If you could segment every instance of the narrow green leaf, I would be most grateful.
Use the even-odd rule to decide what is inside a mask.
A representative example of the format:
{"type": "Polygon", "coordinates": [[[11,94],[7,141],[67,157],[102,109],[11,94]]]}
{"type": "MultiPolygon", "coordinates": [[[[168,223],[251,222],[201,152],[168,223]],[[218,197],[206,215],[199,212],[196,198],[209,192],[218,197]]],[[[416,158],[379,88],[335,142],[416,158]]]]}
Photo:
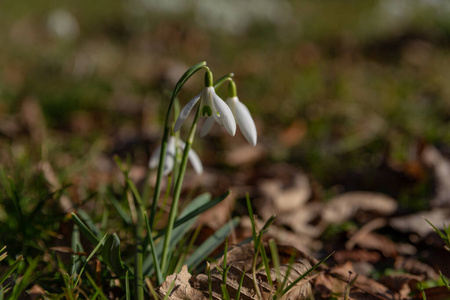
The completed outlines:
{"type": "Polygon", "coordinates": [[[78,209],[77,212],[77,217],[78,215],[80,219],[84,221],[85,224],[90,230],[97,238],[97,239],[102,235],[95,224],[94,223],[89,214],[87,214],[84,210],[80,209],[78,209]]]}
{"type": "Polygon", "coordinates": [[[333,252],[326,257],[320,261],[312,267],[306,272],[300,276],[295,280],[284,290],[283,289],[283,294],[285,294],[299,282],[308,275],[312,272],[329,258],[335,253],[333,252]]]}
{"type": "Polygon", "coordinates": [[[447,239],[446,235],[443,234],[437,227],[432,224],[429,220],[425,219],[434,230],[442,239],[448,243],[449,240],[447,239]]]}
{"type": "Polygon", "coordinates": [[[124,225],[130,226],[132,225],[132,221],[130,216],[126,213],[122,206],[116,198],[111,197],[110,200],[113,206],[114,207],[124,223],[126,224],[124,225]]]}
{"type": "Polygon", "coordinates": [[[97,286],[97,285],[94,279],[88,274],[90,273],[86,273],[86,275],[89,281],[94,288],[96,292],[100,297],[102,299],[106,300],[108,299],[104,294],[101,288],[97,286]]]}
{"type": "Polygon", "coordinates": [[[226,287],[226,284],[221,284],[222,295],[224,300],[230,300],[230,297],[228,291],[226,287]]]}
{"type": "Polygon", "coordinates": [[[84,223],[75,213],[71,213],[71,217],[74,222],[79,228],[80,230],[91,243],[96,245],[97,243],[98,245],[99,240],[92,232],[84,223]]]}
{"type": "MultiPolygon", "coordinates": [[[[199,217],[197,216],[184,223],[184,226],[179,226],[173,230],[170,244],[173,249],[183,236],[187,234],[197,219],[199,217]]],[[[211,196],[207,193],[204,193],[195,198],[192,202],[187,205],[187,206],[180,215],[179,219],[185,216],[195,210],[199,207],[210,201],[211,196]]],[[[146,256],[143,266],[144,274],[150,277],[153,273],[153,260],[152,256],[146,256]]],[[[156,253],[160,259],[162,253],[163,247],[163,243],[159,242],[156,246],[156,253]]],[[[153,240],[157,240],[162,235],[157,235],[153,240]]]]}
{"type": "Polygon", "coordinates": [[[269,261],[263,244],[261,242],[260,247],[261,257],[263,262],[266,275],[270,286],[273,286],[273,282],[271,278],[270,271],[269,261]]]}
{"type": "Polygon", "coordinates": [[[242,272],[242,275],[240,280],[238,289],[236,295],[236,300],[239,300],[240,299],[241,289],[241,288],[243,285],[244,280],[245,276],[246,273],[244,272],[242,272]]]}
{"type": "Polygon", "coordinates": [[[149,220],[146,213],[144,213],[144,218],[146,223],[148,239],[149,241],[153,262],[153,266],[155,266],[158,284],[159,285],[161,285],[164,281],[160,267],[160,263],[156,251],[157,251],[155,247],[149,222],[149,220]]]}
{"type": "Polygon", "coordinates": [[[21,277],[20,283],[16,284],[13,289],[12,296],[11,294],[11,299],[19,299],[19,295],[25,290],[27,286],[29,286],[33,279],[34,278],[38,276],[37,272],[35,271],[40,260],[40,257],[37,257],[33,259],[27,259],[28,265],[27,269],[21,277]]]}
{"type": "MultiPolygon", "coordinates": [[[[180,215],[180,217],[176,220],[174,224],[174,228],[175,228],[185,223],[195,217],[196,217],[202,213],[218,204],[224,200],[230,193],[230,191],[226,191],[226,192],[218,197],[217,197],[210,201],[206,201],[205,203],[201,205],[196,206],[204,201],[201,200],[205,199],[207,198],[204,198],[192,201],[191,204],[193,206],[188,213],[184,213],[180,215]]],[[[164,235],[166,231],[164,228],[156,237],[157,238],[158,238],[164,235]]],[[[205,194],[202,194],[202,195],[198,197],[206,197],[206,195],[210,198],[209,194],[205,194]]]]}
{"type": "Polygon", "coordinates": [[[83,266],[80,271],[79,275],[78,275],[74,285],[75,287],[79,285],[78,284],[82,274],[84,271],[89,261],[95,254],[100,248],[103,244],[107,236],[107,234],[106,233],[102,239],[101,239],[93,250],[87,258],[83,266]]]}
{"type": "Polygon", "coordinates": [[[117,274],[121,275],[125,273],[126,269],[121,259],[120,250],[120,240],[116,233],[111,234],[113,235],[108,235],[102,248],[102,257],[105,262],[112,271],[117,274]]]}
{"type": "Polygon", "coordinates": [[[129,282],[128,271],[126,271],[125,278],[125,284],[126,296],[126,300],[131,300],[130,287],[129,282]]]}
{"type": "Polygon", "coordinates": [[[8,269],[0,278],[0,285],[2,285],[5,280],[16,270],[22,261],[24,261],[24,259],[22,255],[20,255],[12,264],[8,269]]]}

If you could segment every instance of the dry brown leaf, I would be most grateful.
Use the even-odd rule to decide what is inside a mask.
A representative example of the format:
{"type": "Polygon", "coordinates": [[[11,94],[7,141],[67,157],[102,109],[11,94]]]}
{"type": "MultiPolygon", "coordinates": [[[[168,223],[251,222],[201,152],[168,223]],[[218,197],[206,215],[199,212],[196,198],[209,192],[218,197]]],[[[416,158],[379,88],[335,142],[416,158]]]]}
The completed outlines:
{"type": "Polygon", "coordinates": [[[396,200],[386,195],[380,193],[356,191],[354,192],[348,192],[340,195],[330,200],[325,207],[323,214],[324,221],[334,224],[338,224],[346,221],[354,217],[359,211],[372,212],[379,216],[388,216],[392,214],[396,211],[398,205],[396,200]]]}
{"type": "MultiPolygon", "coordinates": [[[[326,228],[323,223],[316,225],[311,225],[321,214],[323,210],[324,204],[317,202],[313,203],[308,203],[299,209],[293,210],[279,217],[277,223],[282,225],[287,226],[299,236],[301,236],[307,240],[311,237],[316,238],[320,236],[326,228]]],[[[317,244],[319,240],[315,239],[314,243],[317,244]]],[[[308,243],[312,246],[314,244],[308,243]]]]}
{"type": "Polygon", "coordinates": [[[280,141],[283,145],[288,147],[293,146],[298,143],[302,140],[307,131],[307,125],[305,121],[303,120],[296,120],[292,123],[285,129],[280,133],[279,138],[280,141]]]}
{"type": "Polygon", "coordinates": [[[247,164],[251,164],[256,162],[262,158],[265,154],[264,147],[259,145],[254,146],[247,144],[243,144],[236,148],[230,149],[226,154],[226,160],[229,165],[234,166],[241,166],[247,164]]]}
{"type": "Polygon", "coordinates": [[[432,169],[435,177],[436,185],[435,197],[431,201],[432,207],[441,207],[450,204],[450,161],[441,154],[435,147],[431,146],[424,146],[422,153],[422,159],[425,165],[432,169]]]}
{"type": "Polygon", "coordinates": [[[397,249],[396,244],[386,237],[377,233],[372,232],[365,234],[363,238],[358,239],[355,244],[361,248],[369,250],[377,250],[381,252],[385,257],[394,257],[397,253],[397,249]]]}
{"type": "Polygon", "coordinates": [[[374,263],[378,262],[380,260],[381,256],[378,252],[374,251],[368,251],[364,249],[359,249],[357,250],[344,250],[336,251],[333,256],[333,258],[337,263],[342,264],[348,261],[356,262],[361,261],[367,262],[374,263]]]}
{"type": "Polygon", "coordinates": [[[191,275],[188,271],[187,265],[184,265],[181,271],[177,274],[173,274],[167,277],[166,280],[157,290],[158,295],[162,298],[166,297],[167,293],[169,295],[167,299],[174,300],[197,299],[209,299],[204,296],[202,292],[198,290],[193,288],[190,283],[191,275]]]}
{"type": "Polygon", "coordinates": [[[33,141],[37,145],[41,145],[45,138],[46,134],[46,127],[44,117],[39,102],[34,98],[26,98],[23,102],[21,106],[20,116],[28,131],[33,141]]]}
{"type": "Polygon", "coordinates": [[[427,279],[431,279],[436,280],[440,277],[439,276],[435,270],[430,266],[427,264],[421,262],[416,259],[399,256],[399,257],[396,258],[394,265],[395,269],[405,271],[415,275],[425,276],[426,278],[427,279]]]}
{"type": "MultiPolygon", "coordinates": [[[[311,231],[307,234],[303,234],[295,233],[290,230],[288,230],[281,226],[270,226],[265,236],[269,238],[271,237],[275,239],[278,243],[283,244],[290,245],[300,250],[305,253],[309,253],[313,250],[318,250],[323,246],[320,240],[312,238],[317,235],[316,231],[318,231],[315,227],[311,226],[311,231]]],[[[251,234],[251,222],[249,217],[245,216],[241,218],[241,228],[247,231],[251,234]]],[[[263,227],[264,223],[259,220],[256,221],[258,229],[263,227]]],[[[284,215],[283,218],[283,222],[279,223],[289,226],[290,224],[285,224],[284,215]]]]}
{"type": "Polygon", "coordinates": [[[346,293],[348,293],[348,299],[393,299],[394,292],[389,290],[386,286],[374,280],[362,275],[355,273],[351,263],[347,263],[343,265],[334,267],[323,273],[319,274],[313,285],[316,291],[315,293],[318,297],[315,299],[327,299],[332,296],[338,296],[339,299],[344,299],[346,293]],[[349,283],[354,280],[353,284],[349,283]],[[356,281],[354,279],[357,274],[356,281]]]}
{"type": "MultiPolygon", "coordinates": [[[[276,270],[272,268],[270,271],[271,277],[274,282],[274,286],[269,285],[265,270],[258,271],[256,275],[258,286],[264,299],[269,299],[275,294],[277,286],[286,279],[286,287],[311,268],[311,264],[306,260],[300,260],[290,266],[284,265],[280,266],[280,271],[278,275],[276,270]],[[280,282],[276,282],[276,278],[280,278],[280,282]]],[[[243,283],[240,292],[241,294],[240,299],[257,300],[258,298],[255,288],[252,273],[246,270],[246,263],[242,262],[234,262],[227,265],[230,267],[227,273],[226,286],[229,295],[232,299],[236,299],[241,279],[243,277],[243,283]]],[[[298,283],[284,295],[281,299],[305,299],[312,295],[311,285],[308,279],[304,279],[298,283]]],[[[211,271],[211,289],[213,299],[222,299],[221,295],[222,273],[218,268],[211,271]]],[[[192,286],[206,293],[209,291],[209,282],[207,274],[198,274],[192,281],[192,286]]]]}
{"type": "MultiPolygon", "coordinates": [[[[447,287],[443,286],[436,286],[438,287],[433,287],[425,289],[424,291],[426,295],[426,299],[429,300],[446,300],[450,299],[450,291],[447,287]]],[[[413,299],[420,299],[420,300],[424,299],[422,295],[422,293],[418,293],[413,299]]]]}
{"type": "Polygon", "coordinates": [[[409,274],[394,274],[396,275],[391,275],[383,277],[380,281],[383,284],[400,295],[401,298],[404,299],[408,298],[408,296],[412,291],[417,290],[417,283],[423,280],[421,277],[409,274]]]}
{"type": "Polygon", "coordinates": [[[311,196],[312,192],[309,179],[305,174],[302,173],[292,174],[291,180],[288,184],[277,178],[266,180],[262,180],[259,187],[263,195],[271,199],[275,210],[271,214],[278,214],[292,211],[301,208],[311,196]]]}
{"type": "MultiPolygon", "coordinates": [[[[289,270],[289,266],[286,265],[280,266],[280,273],[285,275],[288,271],[289,275],[287,278],[287,287],[298,278],[312,267],[310,263],[306,260],[302,260],[293,264],[290,271],[289,270]]],[[[291,289],[281,298],[282,300],[295,299],[305,299],[309,298],[312,294],[312,288],[310,283],[307,279],[303,279],[298,283],[291,289]]],[[[272,279],[277,278],[277,273],[275,269],[271,269],[271,275],[272,279]]],[[[281,278],[284,280],[285,276],[281,278]]]]}
{"type": "Polygon", "coordinates": [[[395,229],[401,232],[406,233],[417,233],[420,237],[424,237],[430,232],[434,231],[432,227],[425,220],[431,221],[430,222],[439,229],[443,229],[443,223],[450,224],[450,209],[446,208],[437,208],[430,211],[424,211],[414,214],[398,217],[392,218],[389,224],[395,229]]]}
{"type": "MultiPolygon", "coordinates": [[[[40,163],[40,167],[42,171],[44,177],[49,184],[53,193],[62,187],[52,167],[48,161],[43,161],[40,163]]],[[[74,205],[72,201],[67,195],[63,194],[62,194],[59,199],[59,203],[61,208],[64,213],[70,213],[74,211],[75,210],[74,205]]]]}
{"type": "Polygon", "coordinates": [[[46,295],[46,291],[40,285],[36,284],[34,284],[27,292],[30,297],[31,300],[39,299],[43,299],[44,295],[46,295]]]}
{"type": "Polygon", "coordinates": [[[231,219],[232,212],[234,208],[236,199],[235,195],[233,192],[228,196],[221,202],[200,215],[196,223],[199,225],[207,224],[211,229],[218,229],[221,227],[231,219]]]}

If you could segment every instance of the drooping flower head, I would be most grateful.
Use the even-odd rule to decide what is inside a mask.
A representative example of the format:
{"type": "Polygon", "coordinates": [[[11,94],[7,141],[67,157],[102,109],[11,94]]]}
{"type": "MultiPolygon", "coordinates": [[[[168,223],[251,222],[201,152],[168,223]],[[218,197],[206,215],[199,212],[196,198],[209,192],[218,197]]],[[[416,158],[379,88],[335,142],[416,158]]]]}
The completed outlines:
{"type": "MultiPolygon", "coordinates": [[[[168,140],[165,157],[163,171],[163,176],[167,175],[172,171],[174,166],[177,153],[179,153],[185,149],[185,143],[179,139],[175,138],[174,136],[170,136],[168,140]]],[[[203,166],[197,154],[191,148],[187,156],[197,174],[203,174],[203,166]]],[[[152,169],[158,167],[161,150],[161,146],[159,146],[152,154],[149,161],[149,167],[152,169]]]]}
{"type": "Polygon", "coordinates": [[[174,127],[174,132],[177,132],[181,127],[192,109],[200,99],[200,114],[203,118],[207,118],[206,124],[211,127],[214,121],[223,126],[224,126],[230,135],[234,136],[236,131],[236,122],[231,110],[221,98],[217,95],[213,85],[213,77],[211,72],[208,69],[205,75],[205,87],[201,93],[196,96],[185,105],[181,111],[174,127]]]}
{"type": "MultiPolygon", "coordinates": [[[[229,107],[236,121],[236,122],[245,138],[251,145],[255,146],[257,142],[257,134],[256,127],[249,110],[237,97],[236,86],[233,80],[230,80],[229,91],[229,95],[226,101],[226,103],[229,107]]],[[[201,137],[207,134],[213,125],[208,119],[203,126],[201,133],[201,137]]]]}

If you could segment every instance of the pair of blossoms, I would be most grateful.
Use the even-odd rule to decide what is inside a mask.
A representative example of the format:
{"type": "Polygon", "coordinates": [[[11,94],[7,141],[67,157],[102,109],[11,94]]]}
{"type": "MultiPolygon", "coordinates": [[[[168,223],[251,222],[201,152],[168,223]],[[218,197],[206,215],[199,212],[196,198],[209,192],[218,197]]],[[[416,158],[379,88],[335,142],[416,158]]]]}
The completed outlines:
{"type": "MultiPolygon", "coordinates": [[[[248,109],[238,98],[234,81],[230,77],[229,88],[229,94],[227,100],[223,101],[217,94],[213,85],[213,79],[211,71],[207,70],[205,77],[205,88],[184,106],[179,115],[174,127],[174,132],[178,132],[192,110],[197,103],[200,102],[200,115],[206,119],[200,132],[200,136],[205,136],[211,129],[215,122],[224,127],[231,136],[234,136],[236,132],[236,125],[238,125],[243,135],[250,144],[255,146],[257,142],[257,132],[254,122],[248,109]]],[[[172,170],[174,165],[177,149],[182,151],[186,144],[178,138],[171,136],[168,141],[163,171],[164,176],[168,175],[172,170]]],[[[203,173],[203,166],[197,154],[191,149],[188,154],[188,158],[197,174],[203,173]]],[[[161,145],[151,156],[149,163],[149,168],[154,168],[158,167],[161,148],[161,145]]]]}

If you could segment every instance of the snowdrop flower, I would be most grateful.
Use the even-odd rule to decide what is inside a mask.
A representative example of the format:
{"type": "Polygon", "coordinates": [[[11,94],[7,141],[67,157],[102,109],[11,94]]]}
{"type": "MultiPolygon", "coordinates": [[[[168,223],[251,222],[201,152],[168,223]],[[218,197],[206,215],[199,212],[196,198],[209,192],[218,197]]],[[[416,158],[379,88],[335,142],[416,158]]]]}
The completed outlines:
{"type": "MultiPolygon", "coordinates": [[[[172,170],[174,166],[177,147],[179,152],[183,151],[185,147],[185,143],[179,139],[175,138],[174,136],[170,136],[168,140],[168,144],[167,145],[163,171],[163,176],[168,175],[172,170]]],[[[197,154],[191,148],[188,154],[188,158],[190,161],[194,169],[197,174],[203,174],[203,166],[197,154]]],[[[161,146],[159,146],[154,152],[151,156],[149,163],[149,168],[153,169],[158,167],[161,150],[161,146]]]]}
{"type": "MultiPolygon", "coordinates": [[[[236,86],[234,81],[230,81],[229,90],[229,96],[226,101],[226,103],[230,108],[237,123],[242,133],[246,139],[251,145],[255,146],[257,142],[257,134],[256,127],[249,111],[247,107],[238,99],[236,90],[236,86]]],[[[214,122],[207,122],[210,120],[207,120],[204,125],[201,132],[202,136],[206,135],[211,128],[214,122]]]]}
{"type": "Polygon", "coordinates": [[[174,132],[177,132],[181,127],[190,112],[199,100],[200,102],[200,115],[205,118],[207,118],[206,124],[210,127],[213,125],[214,121],[225,127],[230,135],[234,136],[236,131],[236,122],[231,110],[221,98],[217,95],[213,86],[213,79],[212,74],[208,69],[205,75],[205,87],[201,93],[196,96],[186,104],[181,111],[174,127],[174,132]]]}

